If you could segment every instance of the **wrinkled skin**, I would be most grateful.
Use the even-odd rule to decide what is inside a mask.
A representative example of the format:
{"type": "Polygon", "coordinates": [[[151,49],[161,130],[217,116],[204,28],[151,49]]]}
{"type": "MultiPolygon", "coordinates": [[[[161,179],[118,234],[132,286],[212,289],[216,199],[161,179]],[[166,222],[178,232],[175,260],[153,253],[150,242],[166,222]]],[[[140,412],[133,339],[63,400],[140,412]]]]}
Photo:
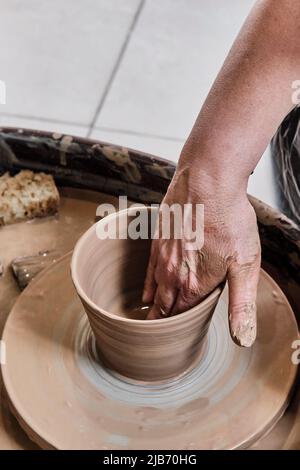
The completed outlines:
{"type": "Polygon", "coordinates": [[[246,191],[241,190],[240,194],[221,191],[223,196],[218,197],[217,189],[213,188],[210,193],[207,184],[204,191],[199,190],[199,180],[197,184],[197,191],[188,170],[177,170],[163,202],[170,205],[176,202],[182,204],[188,202],[204,204],[204,246],[199,250],[187,250],[188,244],[187,240],[165,239],[159,238],[152,241],[151,254],[144,288],[143,301],[154,303],[149,313],[148,319],[160,318],[180,313],[199,303],[223,281],[227,278],[229,286],[229,318],[231,335],[235,342],[242,346],[249,346],[254,342],[256,334],[256,309],[255,305],[260,263],[260,244],[255,213],[247,198],[246,191]]]}

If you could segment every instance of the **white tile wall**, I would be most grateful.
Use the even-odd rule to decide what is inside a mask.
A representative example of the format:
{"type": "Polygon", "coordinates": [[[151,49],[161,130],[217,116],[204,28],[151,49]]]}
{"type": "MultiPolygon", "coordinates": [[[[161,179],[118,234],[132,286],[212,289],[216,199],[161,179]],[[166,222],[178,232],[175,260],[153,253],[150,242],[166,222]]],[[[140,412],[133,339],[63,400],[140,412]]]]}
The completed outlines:
{"type": "MultiPolygon", "coordinates": [[[[66,133],[81,136],[90,135],[94,138],[138,149],[177,161],[184,141],[215,77],[228,51],[254,0],[67,0],[9,0],[0,0],[0,80],[6,81],[7,93],[7,103],[0,106],[0,126],[19,126],[66,133]]],[[[270,155],[268,150],[251,177],[248,191],[271,204],[276,205],[276,192],[270,155]]]]}
{"type": "Polygon", "coordinates": [[[111,90],[96,125],[185,139],[190,131],[194,121],[216,75],[222,64],[243,21],[254,2],[253,0],[208,0],[148,0],[144,7],[111,90]]]}
{"type": "Polygon", "coordinates": [[[0,114],[0,127],[4,126],[15,127],[20,127],[28,129],[35,129],[37,130],[54,132],[72,135],[75,136],[86,137],[89,130],[89,126],[83,126],[62,122],[51,121],[38,119],[27,118],[20,116],[9,116],[0,114]]]}
{"type": "Polygon", "coordinates": [[[40,118],[63,120],[88,125],[93,118],[95,110],[104,90],[138,6],[139,0],[17,0],[0,0],[0,78],[7,83],[7,102],[4,112],[40,118]]]}

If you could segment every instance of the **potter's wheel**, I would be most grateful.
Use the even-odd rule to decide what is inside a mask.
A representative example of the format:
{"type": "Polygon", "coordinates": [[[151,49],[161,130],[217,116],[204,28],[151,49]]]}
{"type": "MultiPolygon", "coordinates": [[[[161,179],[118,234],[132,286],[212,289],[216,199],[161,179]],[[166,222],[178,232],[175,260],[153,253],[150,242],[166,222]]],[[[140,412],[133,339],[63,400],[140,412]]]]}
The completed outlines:
{"type": "Polygon", "coordinates": [[[295,378],[296,368],[291,361],[293,341],[298,337],[297,325],[287,300],[271,278],[262,271],[259,285],[258,304],[258,339],[251,350],[238,348],[230,339],[227,324],[227,298],[224,292],[217,308],[209,331],[206,351],[201,362],[184,376],[159,385],[134,382],[119,376],[107,369],[98,361],[96,349],[86,316],[73,288],[69,273],[70,255],[67,255],[36,278],[20,296],[10,314],[3,335],[7,351],[7,361],[1,370],[11,406],[19,422],[30,437],[42,447],[65,449],[215,449],[248,447],[271,428],[282,415],[287,405],[295,378]]]}

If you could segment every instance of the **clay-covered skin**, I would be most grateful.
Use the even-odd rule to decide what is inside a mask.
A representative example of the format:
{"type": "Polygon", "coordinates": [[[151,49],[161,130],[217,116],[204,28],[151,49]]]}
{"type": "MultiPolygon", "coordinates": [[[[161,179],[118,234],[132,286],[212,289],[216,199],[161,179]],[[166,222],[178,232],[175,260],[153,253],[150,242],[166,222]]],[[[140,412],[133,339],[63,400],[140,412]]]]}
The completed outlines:
{"type": "Polygon", "coordinates": [[[201,110],[182,152],[176,172],[164,201],[170,203],[204,203],[205,243],[200,253],[186,254],[186,242],[154,240],[144,295],[146,301],[154,300],[156,305],[149,314],[149,318],[157,318],[161,311],[169,314],[181,312],[196,303],[226,277],[229,283],[229,310],[230,328],[234,341],[243,346],[252,346],[256,334],[255,305],[260,259],[260,251],[255,214],[246,197],[248,179],[282,120],[295,104],[292,100],[292,83],[300,73],[300,42],[299,35],[300,5],[297,0],[284,0],[280,2],[265,0],[256,3],[240,32],[201,110]],[[185,274],[182,266],[189,266],[185,274]]]}
{"type": "Polygon", "coordinates": [[[243,311],[240,315],[244,315],[243,321],[235,322],[235,318],[230,315],[229,318],[230,330],[232,338],[237,344],[243,346],[248,347],[252,345],[256,338],[257,331],[256,322],[256,303],[252,303],[245,306],[243,311]]]}
{"type": "Polygon", "coordinates": [[[227,198],[221,196],[216,199],[218,192],[217,188],[210,189],[208,180],[201,188],[195,188],[194,182],[189,170],[179,171],[178,169],[163,202],[169,205],[176,203],[183,205],[187,202],[204,204],[204,246],[198,250],[188,250],[188,243],[185,239],[181,240],[159,238],[152,243],[152,252],[146,279],[143,300],[147,302],[154,301],[154,305],[149,314],[148,319],[161,318],[161,309],[168,315],[173,315],[187,310],[200,302],[218,285],[227,277],[229,285],[229,311],[230,331],[235,342],[242,346],[252,346],[256,336],[256,293],[260,264],[260,244],[255,213],[247,198],[246,193],[241,191],[239,199],[234,201],[229,192],[227,198]]]}

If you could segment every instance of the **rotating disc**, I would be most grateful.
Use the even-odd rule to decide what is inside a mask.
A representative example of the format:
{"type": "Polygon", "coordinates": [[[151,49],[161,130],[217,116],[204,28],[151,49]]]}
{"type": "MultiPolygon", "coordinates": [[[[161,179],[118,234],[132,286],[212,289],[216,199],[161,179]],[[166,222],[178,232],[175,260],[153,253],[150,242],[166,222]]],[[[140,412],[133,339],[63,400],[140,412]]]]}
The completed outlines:
{"type": "Polygon", "coordinates": [[[229,449],[248,447],[271,428],[282,415],[288,403],[296,375],[296,367],[292,362],[292,344],[298,337],[297,324],[287,300],[277,285],[265,272],[261,271],[258,295],[258,336],[255,344],[251,349],[240,348],[233,343],[229,335],[227,320],[227,291],[223,292],[209,330],[206,349],[199,364],[183,376],[158,384],[136,382],[115,373],[101,364],[87,318],[74,290],[69,273],[70,255],[66,255],[36,278],[20,296],[10,314],[4,330],[3,340],[6,345],[6,364],[2,366],[2,374],[11,407],[20,424],[32,440],[44,448],[73,449],[229,449]]]}

